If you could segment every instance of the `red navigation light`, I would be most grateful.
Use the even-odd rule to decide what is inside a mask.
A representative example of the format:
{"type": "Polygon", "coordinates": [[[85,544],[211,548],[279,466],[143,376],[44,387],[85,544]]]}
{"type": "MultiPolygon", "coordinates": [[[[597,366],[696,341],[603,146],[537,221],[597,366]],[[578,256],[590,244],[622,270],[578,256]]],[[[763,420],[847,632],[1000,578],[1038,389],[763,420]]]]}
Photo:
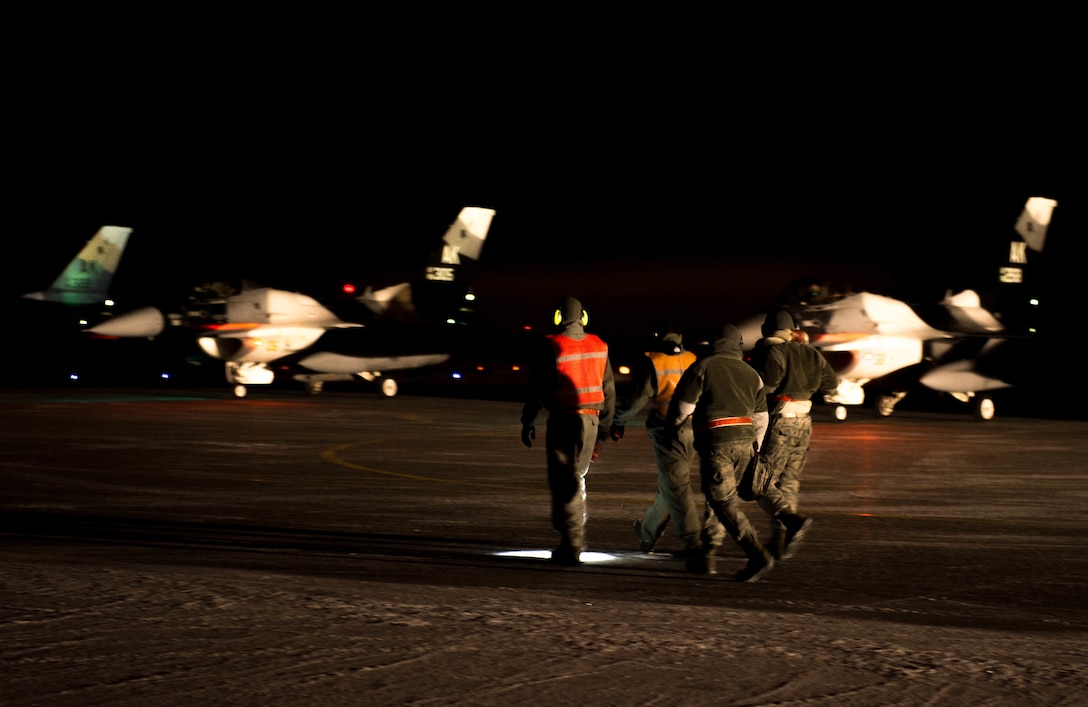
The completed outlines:
{"type": "Polygon", "coordinates": [[[345,294],[353,294],[355,291],[355,287],[352,283],[347,283],[343,285],[342,290],[345,294]]]}

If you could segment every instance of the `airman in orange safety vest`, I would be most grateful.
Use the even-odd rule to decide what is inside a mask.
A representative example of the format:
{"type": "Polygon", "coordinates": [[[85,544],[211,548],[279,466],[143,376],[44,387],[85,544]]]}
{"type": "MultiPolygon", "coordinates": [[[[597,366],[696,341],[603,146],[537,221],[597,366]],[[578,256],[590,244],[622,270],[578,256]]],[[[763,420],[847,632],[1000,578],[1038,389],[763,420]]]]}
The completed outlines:
{"type": "Polygon", "coordinates": [[[528,396],[521,415],[521,440],[526,447],[531,447],[536,436],[536,422],[542,408],[548,411],[545,445],[548,483],[551,494],[552,526],[560,536],[559,546],[552,554],[552,561],[563,565],[579,565],[585,544],[586,504],[586,478],[595,446],[611,426],[615,410],[615,384],[607,344],[598,337],[585,331],[588,317],[579,300],[565,296],[556,306],[553,313],[553,332],[544,338],[541,351],[533,362],[528,396]]]}
{"type": "MultiPolygon", "coordinates": [[[[641,520],[634,520],[634,531],[643,552],[651,553],[671,520],[683,547],[676,555],[682,557],[701,549],[700,533],[703,521],[691,489],[691,463],[694,455],[692,426],[689,419],[677,430],[667,429],[664,424],[672,394],[684,371],[696,361],[696,355],[684,348],[682,336],[672,324],[662,323],[654,328],[653,348],[637,366],[627,395],[618,403],[615,418],[610,430],[611,440],[620,441],[630,420],[649,405],[645,423],[646,431],[652,442],[657,469],[657,495],[641,520]]],[[[701,494],[698,505],[702,505],[701,494]]]]}

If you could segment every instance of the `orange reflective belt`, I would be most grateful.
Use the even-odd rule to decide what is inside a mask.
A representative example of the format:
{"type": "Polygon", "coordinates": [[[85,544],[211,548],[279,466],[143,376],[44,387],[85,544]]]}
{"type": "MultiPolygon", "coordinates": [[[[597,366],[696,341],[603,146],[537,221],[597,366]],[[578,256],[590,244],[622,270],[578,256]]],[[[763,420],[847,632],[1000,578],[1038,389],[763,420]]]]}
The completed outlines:
{"type": "Polygon", "coordinates": [[[699,427],[699,431],[706,431],[715,428],[724,426],[747,425],[753,424],[752,418],[748,417],[728,417],[711,420],[699,427]]]}

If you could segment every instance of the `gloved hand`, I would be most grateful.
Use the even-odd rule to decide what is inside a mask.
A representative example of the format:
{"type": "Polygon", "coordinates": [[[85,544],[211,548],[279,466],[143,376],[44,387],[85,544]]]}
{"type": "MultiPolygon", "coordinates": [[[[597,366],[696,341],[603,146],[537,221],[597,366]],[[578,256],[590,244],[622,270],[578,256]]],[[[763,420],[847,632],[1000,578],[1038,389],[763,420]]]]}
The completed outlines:
{"type": "Polygon", "coordinates": [[[521,437],[522,443],[527,447],[531,447],[536,435],[535,426],[530,426],[522,427],[521,437]]]}
{"type": "Polygon", "coordinates": [[[599,440],[595,443],[591,457],[591,462],[598,460],[599,454],[602,446],[602,442],[603,441],[599,440]]]}
{"type": "Polygon", "coordinates": [[[623,438],[625,430],[624,426],[618,425],[613,424],[610,429],[610,436],[613,441],[619,441],[623,438]]]}

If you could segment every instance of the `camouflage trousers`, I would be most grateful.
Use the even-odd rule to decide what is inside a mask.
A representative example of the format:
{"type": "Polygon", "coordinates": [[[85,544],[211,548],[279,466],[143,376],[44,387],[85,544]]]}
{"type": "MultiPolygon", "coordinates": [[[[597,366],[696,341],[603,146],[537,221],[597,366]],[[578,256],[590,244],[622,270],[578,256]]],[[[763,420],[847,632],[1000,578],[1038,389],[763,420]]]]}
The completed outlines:
{"type": "Polygon", "coordinates": [[[720,547],[727,533],[738,545],[745,537],[758,538],[757,534],[741,507],[741,500],[736,489],[741,477],[755,453],[753,444],[751,440],[714,444],[699,448],[699,465],[701,485],[706,501],[706,509],[702,534],[704,544],[710,548],[720,547]]]}
{"type": "Polygon", "coordinates": [[[807,460],[812,431],[812,420],[808,414],[796,417],[772,416],[760,452],[761,462],[767,465],[768,475],[767,484],[756,501],[772,517],[783,512],[797,514],[799,507],[800,483],[807,460]]]}

